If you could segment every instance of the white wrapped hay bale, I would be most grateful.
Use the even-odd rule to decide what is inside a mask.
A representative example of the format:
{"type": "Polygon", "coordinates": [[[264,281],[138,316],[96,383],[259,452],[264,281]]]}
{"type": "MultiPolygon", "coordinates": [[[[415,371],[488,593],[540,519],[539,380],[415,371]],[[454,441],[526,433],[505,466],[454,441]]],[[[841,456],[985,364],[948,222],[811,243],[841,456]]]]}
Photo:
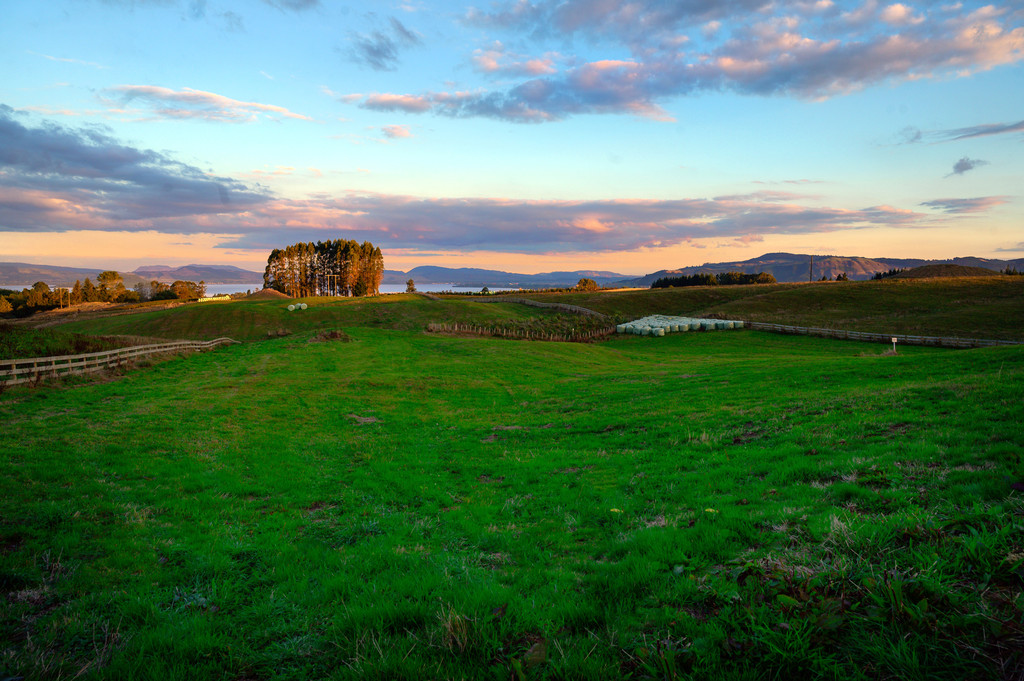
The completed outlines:
{"type": "Polygon", "coordinates": [[[295,306],[294,304],[290,304],[287,306],[287,310],[290,311],[290,312],[295,310],[295,306]]]}

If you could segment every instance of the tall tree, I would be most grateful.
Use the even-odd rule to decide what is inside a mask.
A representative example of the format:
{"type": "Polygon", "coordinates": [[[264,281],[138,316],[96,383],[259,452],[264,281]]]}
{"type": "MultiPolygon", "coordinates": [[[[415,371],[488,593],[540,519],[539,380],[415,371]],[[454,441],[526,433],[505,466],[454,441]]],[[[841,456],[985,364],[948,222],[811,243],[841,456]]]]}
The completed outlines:
{"type": "Polygon", "coordinates": [[[379,293],[384,268],[382,252],[368,241],[361,244],[351,240],[329,240],[306,243],[301,242],[281,249],[273,249],[269,256],[264,273],[264,287],[274,289],[295,297],[322,295],[373,295],[379,293]]]}
{"type": "Polygon", "coordinates": [[[125,290],[121,275],[115,271],[104,271],[98,275],[97,280],[99,295],[99,299],[103,301],[112,301],[117,299],[125,290]]]}
{"type": "Polygon", "coordinates": [[[94,302],[99,301],[97,289],[88,277],[86,277],[82,285],[82,302],[94,302]]]}

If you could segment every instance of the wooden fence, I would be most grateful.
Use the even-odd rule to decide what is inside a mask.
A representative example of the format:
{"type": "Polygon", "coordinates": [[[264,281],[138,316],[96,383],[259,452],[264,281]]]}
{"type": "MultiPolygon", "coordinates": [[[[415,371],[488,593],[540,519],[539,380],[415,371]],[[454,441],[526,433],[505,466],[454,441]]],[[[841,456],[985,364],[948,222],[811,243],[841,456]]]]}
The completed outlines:
{"type": "Polygon", "coordinates": [[[871,342],[890,343],[895,338],[898,344],[959,348],[972,348],[1022,344],[1018,341],[991,340],[886,334],[860,332],[831,329],[789,326],[756,322],[743,322],[747,328],[778,333],[819,336],[823,337],[871,342]]]}
{"type": "Polygon", "coordinates": [[[491,337],[555,342],[586,342],[601,337],[605,337],[615,333],[615,327],[611,326],[599,329],[568,334],[561,334],[546,332],[483,326],[470,324],[429,323],[426,331],[434,333],[450,333],[491,337]]]}
{"type": "Polygon", "coordinates": [[[128,361],[147,355],[195,350],[206,350],[225,344],[232,344],[240,342],[227,338],[219,338],[211,341],[180,341],[123,348],[107,351],[83,354],[21,359],[0,359],[0,385],[12,385],[29,382],[34,382],[44,378],[73,374],[99,371],[119,366],[128,361]]]}

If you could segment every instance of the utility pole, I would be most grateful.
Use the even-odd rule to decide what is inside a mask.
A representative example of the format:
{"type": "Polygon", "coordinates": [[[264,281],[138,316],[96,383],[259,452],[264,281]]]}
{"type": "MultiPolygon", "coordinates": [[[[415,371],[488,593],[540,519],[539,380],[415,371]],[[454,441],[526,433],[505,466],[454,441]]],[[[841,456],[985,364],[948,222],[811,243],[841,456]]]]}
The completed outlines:
{"type": "Polygon", "coordinates": [[[809,282],[813,282],[813,255],[810,256],[809,277],[809,282]]]}

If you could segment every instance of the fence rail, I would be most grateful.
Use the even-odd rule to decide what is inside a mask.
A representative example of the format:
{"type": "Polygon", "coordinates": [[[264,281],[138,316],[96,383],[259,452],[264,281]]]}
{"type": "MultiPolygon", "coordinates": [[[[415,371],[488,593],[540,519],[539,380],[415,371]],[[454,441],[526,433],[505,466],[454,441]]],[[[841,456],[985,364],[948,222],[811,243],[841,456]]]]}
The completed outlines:
{"type": "Polygon", "coordinates": [[[586,342],[596,338],[608,336],[615,333],[615,327],[613,326],[582,332],[577,332],[570,334],[563,334],[498,327],[492,327],[469,324],[431,323],[427,325],[427,331],[433,333],[452,333],[490,337],[559,342],[586,342]]]}
{"type": "Polygon", "coordinates": [[[820,328],[790,326],[757,322],[744,322],[747,328],[778,333],[816,336],[872,342],[891,343],[894,338],[899,344],[957,348],[969,348],[988,347],[1006,345],[1020,345],[1020,341],[991,340],[888,334],[871,333],[820,328]]]}
{"type": "Polygon", "coordinates": [[[230,338],[219,338],[211,341],[181,341],[130,347],[92,353],[21,359],[0,359],[0,385],[12,385],[40,380],[40,378],[98,371],[119,366],[125,362],[142,356],[189,350],[206,350],[225,344],[240,343],[230,338]]]}

